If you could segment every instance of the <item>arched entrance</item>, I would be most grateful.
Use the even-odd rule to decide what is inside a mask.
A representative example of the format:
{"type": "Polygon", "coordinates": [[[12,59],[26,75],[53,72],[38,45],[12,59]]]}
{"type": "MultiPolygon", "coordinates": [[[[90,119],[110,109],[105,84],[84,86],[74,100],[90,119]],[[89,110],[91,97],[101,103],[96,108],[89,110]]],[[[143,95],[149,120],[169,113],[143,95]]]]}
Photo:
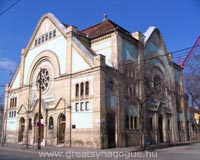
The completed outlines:
{"type": "Polygon", "coordinates": [[[34,119],[35,136],[34,141],[36,143],[38,143],[38,127],[40,127],[40,142],[42,142],[44,138],[44,126],[43,121],[43,117],[41,114],[41,123],[42,124],[38,125],[39,117],[37,113],[34,119]]]}
{"type": "Polygon", "coordinates": [[[163,143],[163,118],[161,114],[158,119],[158,123],[159,135],[160,143],[163,143]]]}
{"type": "Polygon", "coordinates": [[[108,143],[108,148],[112,148],[116,147],[115,138],[115,112],[113,111],[109,111],[106,116],[106,125],[107,129],[108,143]]]}
{"type": "Polygon", "coordinates": [[[23,137],[25,128],[25,119],[22,117],[21,116],[19,123],[19,134],[18,141],[21,142],[23,141],[23,137]]]}
{"type": "Polygon", "coordinates": [[[64,114],[60,114],[58,117],[58,135],[57,133],[58,145],[60,143],[64,143],[65,139],[65,130],[66,122],[66,118],[64,114]]]}

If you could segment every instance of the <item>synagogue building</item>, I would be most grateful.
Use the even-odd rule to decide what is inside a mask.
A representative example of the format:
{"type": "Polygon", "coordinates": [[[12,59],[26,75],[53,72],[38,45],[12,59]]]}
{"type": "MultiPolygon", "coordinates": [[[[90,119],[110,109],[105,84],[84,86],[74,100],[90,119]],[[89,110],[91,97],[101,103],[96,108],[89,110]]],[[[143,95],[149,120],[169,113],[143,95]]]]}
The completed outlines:
{"type": "Polygon", "coordinates": [[[132,33],[123,28],[106,17],[101,22],[82,30],[59,21],[53,14],[49,13],[41,17],[26,47],[22,49],[20,63],[11,81],[6,87],[4,113],[4,123],[2,137],[3,141],[9,143],[26,143],[37,146],[38,138],[42,146],[56,146],[90,148],[107,148],[133,146],[144,144],[151,144],[170,143],[188,140],[188,130],[187,105],[183,87],[182,68],[174,63],[165,45],[162,35],[158,28],[151,26],[144,33],[136,31],[132,33]]]}

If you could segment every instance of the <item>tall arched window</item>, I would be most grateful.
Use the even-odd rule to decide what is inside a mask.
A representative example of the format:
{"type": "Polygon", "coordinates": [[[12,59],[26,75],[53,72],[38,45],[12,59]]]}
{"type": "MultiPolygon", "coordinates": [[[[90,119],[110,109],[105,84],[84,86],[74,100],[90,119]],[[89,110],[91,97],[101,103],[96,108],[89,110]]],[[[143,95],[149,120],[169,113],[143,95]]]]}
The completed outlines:
{"type": "Polygon", "coordinates": [[[137,129],[137,117],[134,117],[134,129],[137,129]]]}
{"type": "Polygon", "coordinates": [[[129,129],[129,116],[126,116],[126,125],[125,123],[126,129],[129,129]]]}
{"type": "Polygon", "coordinates": [[[80,96],[83,96],[84,94],[84,83],[81,83],[81,85],[80,96]]]}
{"type": "Polygon", "coordinates": [[[88,80],[85,84],[85,95],[87,95],[88,97],[89,93],[89,83],[88,80]]]}
{"type": "Polygon", "coordinates": [[[75,95],[77,98],[79,95],[79,84],[76,84],[75,95]]]}
{"type": "Polygon", "coordinates": [[[130,122],[130,127],[132,130],[134,126],[133,125],[133,117],[131,115],[130,122]]]}
{"type": "Polygon", "coordinates": [[[50,117],[49,120],[49,130],[52,130],[53,128],[53,117],[50,117]]]}

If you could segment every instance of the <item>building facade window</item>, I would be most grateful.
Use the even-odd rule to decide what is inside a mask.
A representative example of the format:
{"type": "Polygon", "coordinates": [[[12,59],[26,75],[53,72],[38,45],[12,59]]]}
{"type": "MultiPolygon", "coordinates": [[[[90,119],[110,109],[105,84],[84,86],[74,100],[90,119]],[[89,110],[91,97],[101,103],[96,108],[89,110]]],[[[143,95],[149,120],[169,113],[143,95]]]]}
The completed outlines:
{"type": "Polygon", "coordinates": [[[56,30],[53,30],[53,37],[56,37],[56,30]]]}
{"type": "Polygon", "coordinates": [[[85,102],[85,110],[88,111],[89,111],[89,102],[87,102],[89,101],[85,102]]]}
{"type": "Polygon", "coordinates": [[[88,96],[89,94],[89,84],[88,80],[85,84],[85,95],[88,96]]]}
{"type": "Polygon", "coordinates": [[[35,40],[35,44],[34,45],[36,46],[45,42],[46,41],[50,40],[52,37],[56,37],[56,30],[52,30],[54,31],[51,31],[41,36],[36,39],[35,40]]]}
{"type": "Polygon", "coordinates": [[[75,103],[75,111],[79,111],[79,103],[75,103]]]}
{"type": "Polygon", "coordinates": [[[16,118],[17,115],[16,110],[13,110],[9,111],[8,115],[9,113],[8,117],[11,118],[16,118]]]}
{"type": "Polygon", "coordinates": [[[14,97],[10,98],[10,108],[14,108],[17,107],[17,97],[14,97]]]}
{"type": "Polygon", "coordinates": [[[53,118],[54,117],[50,117],[49,120],[49,130],[52,130],[54,125],[53,118]]]}
{"type": "Polygon", "coordinates": [[[82,99],[84,96],[86,96],[84,97],[89,96],[90,92],[90,85],[89,81],[85,81],[87,82],[76,83],[75,86],[75,96],[77,99],[80,95],[81,97],[82,99]]]}
{"type": "Polygon", "coordinates": [[[48,33],[46,33],[45,37],[45,41],[49,40],[48,39],[48,33]]]}
{"type": "Polygon", "coordinates": [[[47,69],[43,68],[39,73],[37,77],[37,84],[38,90],[41,86],[41,91],[43,92],[47,90],[48,87],[50,82],[50,78],[49,71],[47,69]]]}
{"type": "Polygon", "coordinates": [[[125,123],[126,129],[129,129],[129,116],[126,116],[126,125],[125,123]]]}
{"type": "Polygon", "coordinates": [[[75,96],[78,97],[79,95],[79,84],[76,84],[75,91],[75,96]]]}
{"type": "Polygon", "coordinates": [[[80,105],[80,111],[83,111],[84,109],[84,102],[81,102],[80,105]]]}
{"type": "Polygon", "coordinates": [[[167,122],[167,129],[169,132],[170,128],[170,119],[168,119],[167,122]]]}
{"type": "Polygon", "coordinates": [[[80,96],[83,96],[84,94],[84,83],[81,83],[80,96]]]}
{"type": "Polygon", "coordinates": [[[38,42],[36,38],[35,42],[35,46],[37,46],[38,42]]]}
{"type": "Polygon", "coordinates": [[[137,130],[137,117],[134,117],[134,129],[137,130]]]}
{"type": "Polygon", "coordinates": [[[74,108],[75,112],[83,112],[92,111],[92,108],[90,106],[90,102],[88,101],[80,101],[82,102],[78,102],[74,104],[74,108]]]}
{"type": "Polygon", "coordinates": [[[133,117],[131,115],[130,120],[130,129],[133,129],[134,125],[133,127],[133,117]]]}
{"type": "Polygon", "coordinates": [[[41,42],[41,38],[38,38],[38,44],[42,43],[41,42]]]}

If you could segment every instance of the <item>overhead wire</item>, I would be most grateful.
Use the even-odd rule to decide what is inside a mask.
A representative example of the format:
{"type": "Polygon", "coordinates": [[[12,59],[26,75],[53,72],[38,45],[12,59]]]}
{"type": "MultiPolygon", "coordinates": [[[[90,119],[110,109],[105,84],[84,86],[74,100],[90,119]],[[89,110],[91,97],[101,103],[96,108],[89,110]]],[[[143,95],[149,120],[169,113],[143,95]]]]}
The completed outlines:
{"type": "Polygon", "coordinates": [[[18,0],[16,1],[7,8],[1,12],[0,11],[0,16],[1,16],[7,12],[21,1],[22,0],[18,0]]]}

